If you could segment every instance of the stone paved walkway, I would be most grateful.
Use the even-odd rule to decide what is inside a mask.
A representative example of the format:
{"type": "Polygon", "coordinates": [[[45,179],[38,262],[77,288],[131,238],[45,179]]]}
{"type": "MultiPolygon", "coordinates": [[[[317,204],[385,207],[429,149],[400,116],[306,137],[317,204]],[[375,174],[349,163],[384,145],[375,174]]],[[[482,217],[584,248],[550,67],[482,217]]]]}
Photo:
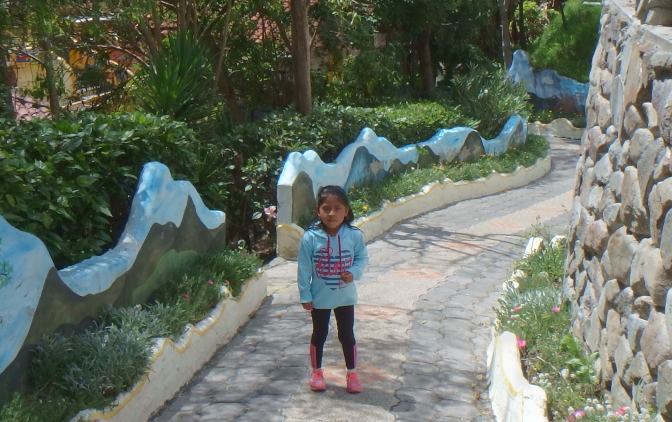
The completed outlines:
{"type": "Polygon", "coordinates": [[[295,279],[296,262],[276,260],[268,270],[269,296],[252,320],[194,378],[152,421],[159,422],[177,421],[342,422],[430,421],[447,422],[462,420],[484,422],[493,420],[487,399],[485,361],[501,284],[511,274],[513,262],[521,256],[525,243],[524,235],[536,223],[543,223],[556,233],[564,233],[567,229],[574,185],[574,169],[578,153],[578,141],[552,138],[554,170],[546,176],[527,186],[490,196],[462,202],[401,223],[368,244],[370,264],[358,286],[360,301],[356,309],[356,333],[359,351],[359,373],[364,385],[364,393],[352,395],[345,393],[343,360],[333,321],[323,360],[329,388],[323,393],[312,393],[307,386],[309,367],[308,347],[311,329],[309,313],[300,307],[295,279]]]}

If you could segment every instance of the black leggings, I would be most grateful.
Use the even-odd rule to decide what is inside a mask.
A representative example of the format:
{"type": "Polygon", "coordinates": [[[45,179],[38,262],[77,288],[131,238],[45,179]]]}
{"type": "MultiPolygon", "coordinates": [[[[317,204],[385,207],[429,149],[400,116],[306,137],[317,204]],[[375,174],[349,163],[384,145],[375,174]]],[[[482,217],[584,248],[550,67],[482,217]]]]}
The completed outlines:
{"type": "MultiPolygon", "coordinates": [[[[338,338],[342,347],[347,369],[355,369],[357,356],[356,343],[354,332],[354,305],[338,307],[333,310],[336,318],[338,333],[338,338]]],[[[331,309],[313,309],[311,312],[313,324],[313,331],[311,339],[311,364],[314,369],[321,368],[323,353],[323,348],[327,338],[331,313],[331,309]]]]}

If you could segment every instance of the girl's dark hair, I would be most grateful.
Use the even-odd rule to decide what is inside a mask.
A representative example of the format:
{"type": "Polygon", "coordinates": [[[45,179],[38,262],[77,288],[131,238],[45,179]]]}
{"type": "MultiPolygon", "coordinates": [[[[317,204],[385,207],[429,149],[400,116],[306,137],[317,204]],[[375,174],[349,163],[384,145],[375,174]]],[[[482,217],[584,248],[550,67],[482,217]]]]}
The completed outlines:
{"type": "MultiPolygon", "coordinates": [[[[340,186],[334,185],[328,185],[322,187],[319,189],[316,197],[317,201],[316,210],[323,204],[327,197],[334,197],[348,207],[348,214],[343,222],[352,228],[351,224],[354,220],[354,214],[348,200],[346,192],[340,186]]],[[[311,227],[317,227],[322,228],[324,227],[318,216],[315,221],[311,225],[311,227]]]]}

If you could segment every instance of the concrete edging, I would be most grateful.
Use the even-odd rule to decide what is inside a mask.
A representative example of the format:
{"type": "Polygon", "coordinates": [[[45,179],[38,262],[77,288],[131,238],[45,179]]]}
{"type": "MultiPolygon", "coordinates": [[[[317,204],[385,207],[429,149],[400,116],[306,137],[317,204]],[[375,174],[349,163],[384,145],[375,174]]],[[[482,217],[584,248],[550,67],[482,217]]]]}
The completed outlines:
{"type": "Polygon", "coordinates": [[[560,118],[554,120],[547,124],[537,121],[528,123],[528,133],[530,134],[544,136],[555,136],[573,139],[581,139],[585,130],[584,128],[576,128],[567,118],[560,118]]]}
{"type": "Polygon", "coordinates": [[[540,387],[529,383],[523,376],[516,336],[512,332],[505,331],[498,336],[494,337],[488,349],[488,359],[489,393],[493,412],[498,422],[547,422],[546,409],[546,392],[540,387]]]}
{"type": "Polygon", "coordinates": [[[250,319],[251,314],[258,309],[267,294],[267,277],[263,271],[255,277],[247,281],[241,293],[237,298],[227,297],[218,304],[206,318],[194,325],[188,324],[188,327],[176,342],[163,338],[156,339],[150,366],[147,372],[130,392],[120,395],[115,402],[116,406],[108,411],[84,410],[74,417],[70,422],[85,421],[97,422],[106,421],[115,422],[146,421],[181,389],[212,357],[219,348],[229,342],[243,325],[250,319]]]}
{"type": "MultiPolygon", "coordinates": [[[[368,242],[385,232],[398,222],[459,201],[490,195],[495,193],[525,185],[542,177],[551,170],[551,159],[550,155],[543,159],[538,159],[531,167],[519,167],[511,173],[506,174],[494,173],[485,178],[468,181],[453,182],[449,179],[427,185],[419,193],[406,196],[393,202],[386,201],[381,209],[367,216],[358,219],[352,224],[362,230],[368,242]]],[[[297,256],[301,237],[305,231],[296,224],[279,224],[277,228],[277,244],[278,255],[287,258],[293,258],[297,256]]]]}
{"type": "MultiPolygon", "coordinates": [[[[491,406],[497,422],[548,422],[547,415],[547,396],[545,390],[538,386],[530,384],[523,374],[517,338],[515,334],[506,331],[497,336],[493,326],[493,338],[487,350],[487,363],[491,406]]],[[[527,257],[542,247],[545,240],[540,237],[534,237],[529,239],[522,257],[527,257]]],[[[515,278],[524,275],[517,269],[507,283],[511,283],[515,278]]],[[[552,245],[564,236],[556,236],[551,241],[552,245]]]]}

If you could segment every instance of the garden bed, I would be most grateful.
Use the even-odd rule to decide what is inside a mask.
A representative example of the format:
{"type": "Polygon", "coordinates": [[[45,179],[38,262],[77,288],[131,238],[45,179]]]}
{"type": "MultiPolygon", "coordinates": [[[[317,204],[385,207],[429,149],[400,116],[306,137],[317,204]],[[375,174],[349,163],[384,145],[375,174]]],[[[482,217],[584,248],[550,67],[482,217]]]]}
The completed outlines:
{"type": "MultiPolygon", "coordinates": [[[[384,201],[380,210],[356,219],[354,225],[364,232],[366,239],[370,240],[383,233],[398,222],[459,201],[492,194],[525,185],[540,178],[549,172],[551,168],[551,156],[541,159],[537,159],[535,163],[528,167],[520,166],[510,173],[503,174],[494,172],[485,177],[467,181],[453,181],[448,179],[427,184],[417,193],[405,196],[393,201],[384,201]]],[[[297,255],[301,236],[305,230],[299,225],[290,223],[277,225],[278,247],[278,255],[288,257],[297,255]]]]}
{"type": "Polygon", "coordinates": [[[194,325],[190,324],[183,334],[174,342],[165,338],[155,339],[151,366],[148,371],[130,392],[120,395],[115,401],[115,407],[108,411],[86,410],[73,417],[72,422],[89,421],[100,421],[123,422],[146,420],[176,394],[181,387],[188,383],[196,372],[202,368],[219,348],[230,341],[241,327],[245,324],[259,307],[267,294],[267,278],[261,271],[257,276],[247,282],[238,297],[228,296],[217,305],[207,317],[194,325]]]}
{"type": "Polygon", "coordinates": [[[504,285],[492,341],[488,351],[488,374],[490,381],[489,391],[494,414],[499,422],[537,422],[550,420],[554,422],[573,422],[580,420],[585,422],[648,421],[656,418],[648,409],[633,409],[626,407],[612,408],[609,397],[605,395],[600,386],[600,380],[594,366],[596,354],[588,355],[583,344],[571,334],[571,309],[562,292],[562,280],[567,247],[564,237],[558,236],[552,239],[545,233],[540,237],[533,237],[529,242],[523,259],[516,263],[514,274],[504,285]]]}

